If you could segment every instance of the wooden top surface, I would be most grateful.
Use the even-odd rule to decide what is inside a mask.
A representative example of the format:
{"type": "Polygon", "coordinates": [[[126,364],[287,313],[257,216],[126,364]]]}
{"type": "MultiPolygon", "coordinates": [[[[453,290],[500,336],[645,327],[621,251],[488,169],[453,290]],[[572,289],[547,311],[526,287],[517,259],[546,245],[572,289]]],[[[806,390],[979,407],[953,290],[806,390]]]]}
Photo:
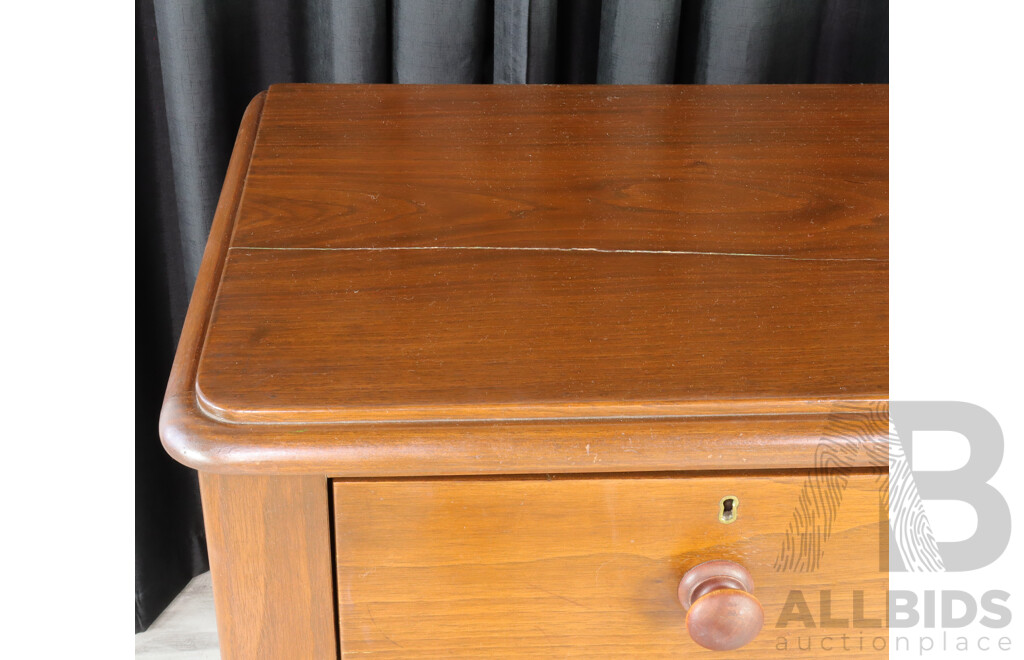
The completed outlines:
{"type": "Polygon", "coordinates": [[[327,86],[285,85],[271,89],[252,159],[232,247],[285,248],[502,247],[719,252],[833,258],[888,258],[888,86],[626,86],[327,86]]]}
{"type": "Polygon", "coordinates": [[[476,426],[479,438],[500,439],[508,424],[606,427],[625,424],[635,429],[692,424],[698,420],[774,416],[793,424],[886,400],[888,376],[888,91],[886,86],[613,87],[503,86],[282,86],[272,87],[243,127],[218,212],[222,236],[211,235],[205,312],[191,309],[189,322],[202,325],[179,370],[178,388],[190,415],[223,433],[227,427],[278,428],[277,438],[302,426],[311,452],[337,450],[341,429],[357,425],[376,443],[424,437],[411,429],[476,426]]]}

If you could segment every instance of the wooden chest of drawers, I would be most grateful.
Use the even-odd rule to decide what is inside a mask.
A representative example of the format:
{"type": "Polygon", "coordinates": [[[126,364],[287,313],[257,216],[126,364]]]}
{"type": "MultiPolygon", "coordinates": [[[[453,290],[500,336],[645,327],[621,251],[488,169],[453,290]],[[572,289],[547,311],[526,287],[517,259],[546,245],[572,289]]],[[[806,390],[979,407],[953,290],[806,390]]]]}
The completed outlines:
{"type": "Polygon", "coordinates": [[[160,426],[165,447],[175,458],[199,470],[223,656],[230,658],[722,657],[816,657],[881,657],[887,653],[888,99],[886,86],[712,87],[282,86],[256,97],[243,120],[169,384],[160,426]]]}

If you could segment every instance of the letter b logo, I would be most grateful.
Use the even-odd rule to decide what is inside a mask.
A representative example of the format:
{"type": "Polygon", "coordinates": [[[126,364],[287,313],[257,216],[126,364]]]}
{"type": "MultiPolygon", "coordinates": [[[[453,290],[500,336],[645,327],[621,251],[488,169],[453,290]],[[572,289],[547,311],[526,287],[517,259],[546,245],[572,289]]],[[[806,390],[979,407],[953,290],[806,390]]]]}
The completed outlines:
{"type": "Polygon", "coordinates": [[[1009,542],[1011,523],[1010,512],[1006,500],[988,481],[996,472],[1003,457],[1003,434],[995,418],[980,406],[962,402],[895,402],[890,403],[890,415],[895,432],[890,431],[890,496],[889,505],[890,525],[890,571],[969,571],[989,565],[1003,553],[1009,542]],[[953,431],[966,438],[970,446],[970,457],[967,464],[955,471],[913,471],[914,431],[953,431]],[[931,528],[921,502],[930,500],[954,500],[968,503],[976,510],[978,525],[973,537],[959,542],[937,542],[931,534],[931,528]]]}

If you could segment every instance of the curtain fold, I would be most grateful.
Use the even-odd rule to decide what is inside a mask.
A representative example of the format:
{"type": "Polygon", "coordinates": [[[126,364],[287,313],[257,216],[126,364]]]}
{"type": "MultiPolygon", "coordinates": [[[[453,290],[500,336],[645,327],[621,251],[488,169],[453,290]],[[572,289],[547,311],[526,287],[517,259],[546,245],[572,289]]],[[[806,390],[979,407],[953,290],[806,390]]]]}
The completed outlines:
{"type": "Polygon", "coordinates": [[[700,21],[700,38],[695,79],[696,83],[739,84],[755,81],[799,83],[810,82],[814,66],[814,49],[819,33],[817,28],[823,3],[803,0],[720,0],[704,3],[700,21]]]}
{"type": "Polygon", "coordinates": [[[674,81],[679,25],[682,3],[657,0],[604,0],[601,6],[600,34],[597,79],[598,84],[666,84],[674,81]]]}
{"type": "Polygon", "coordinates": [[[307,79],[311,82],[350,83],[383,83],[391,81],[390,4],[385,0],[312,0],[305,4],[305,25],[309,63],[307,79]]]}
{"type": "Polygon", "coordinates": [[[505,84],[520,83],[555,83],[556,68],[557,0],[495,0],[494,13],[493,82],[505,84]]]}
{"type": "Polygon", "coordinates": [[[485,0],[437,0],[428,3],[417,0],[393,0],[392,47],[392,82],[429,84],[480,83],[490,82],[492,77],[492,4],[485,0]]]}
{"type": "Polygon", "coordinates": [[[827,0],[821,13],[813,83],[825,83],[888,82],[888,3],[868,0],[827,0]]]}
{"type": "Polygon", "coordinates": [[[181,248],[187,282],[194,283],[212,220],[212,211],[219,195],[218,180],[226,168],[229,153],[225,129],[228,118],[220,101],[220,79],[213,30],[216,20],[213,10],[200,0],[182,0],[174,3],[157,2],[155,16],[156,31],[159,44],[159,58],[175,193],[178,209],[178,227],[182,243],[181,248]]]}
{"type": "Polygon", "coordinates": [[[397,83],[731,83],[888,82],[888,1],[861,0],[315,0],[136,0],[137,122],[137,254],[136,495],[136,630],[144,629],[192,575],[205,569],[204,540],[194,474],[164,456],[157,435],[157,416],[174,348],[197,272],[238,123],[251,97],[278,82],[397,83]]]}

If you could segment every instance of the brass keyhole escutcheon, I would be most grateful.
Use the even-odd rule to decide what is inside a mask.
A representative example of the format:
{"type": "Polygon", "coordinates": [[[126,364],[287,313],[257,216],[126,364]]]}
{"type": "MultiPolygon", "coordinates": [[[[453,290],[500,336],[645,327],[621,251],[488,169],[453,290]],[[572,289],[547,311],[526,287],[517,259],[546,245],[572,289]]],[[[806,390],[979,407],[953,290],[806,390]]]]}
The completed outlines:
{"type": "Polygon", "coordinates": [[[719,505],[719,513],[718,517],[720,522],[724,524],[730,524],[736,521],[738,514],[739,499],[733,495],[727,495],[720,500],[719,505]]]}

